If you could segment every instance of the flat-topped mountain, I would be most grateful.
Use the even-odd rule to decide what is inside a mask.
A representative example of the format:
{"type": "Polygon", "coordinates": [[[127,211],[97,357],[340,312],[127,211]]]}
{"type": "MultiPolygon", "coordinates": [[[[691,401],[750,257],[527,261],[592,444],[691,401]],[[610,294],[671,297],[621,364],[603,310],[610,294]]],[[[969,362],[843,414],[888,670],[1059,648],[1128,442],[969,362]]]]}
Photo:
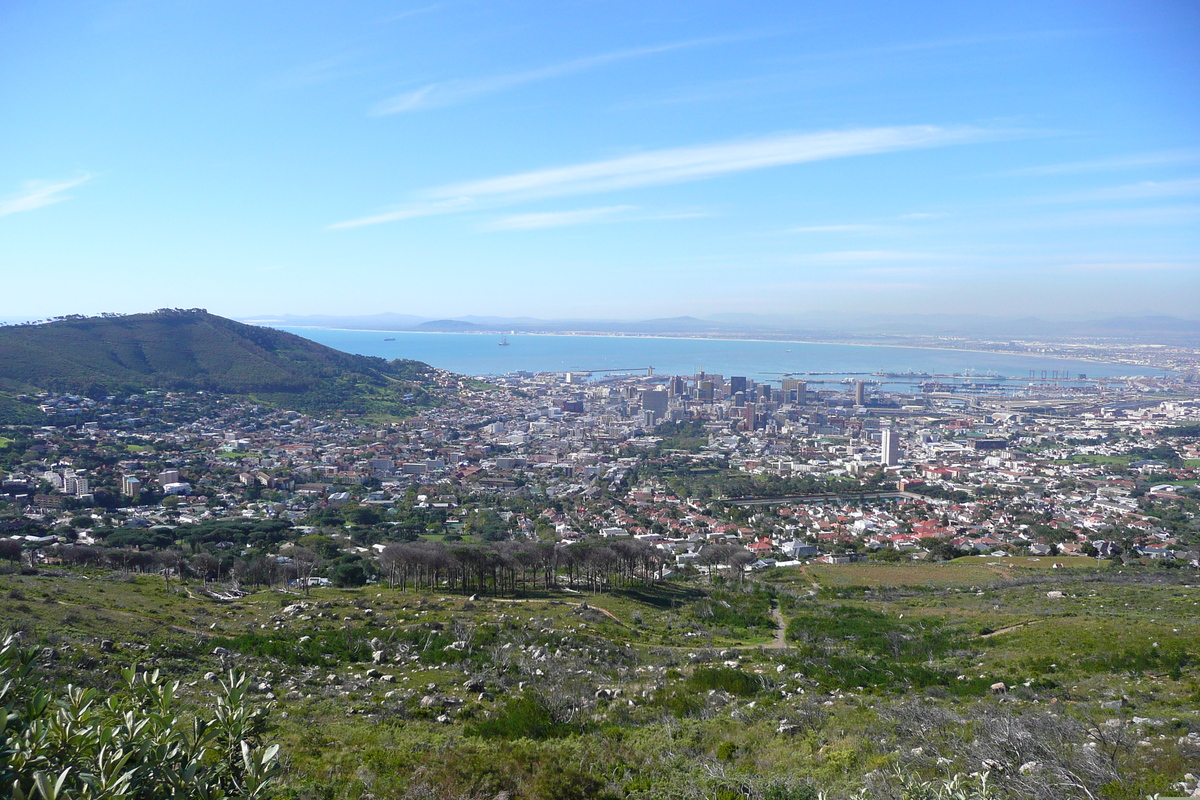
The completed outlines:
{"type": "Polygon", "coordinates": [[[68,317],[41,324],[0,327],[0,390],[22,392],[42,390],[95,394],[129,392],[149,389],[207,391],[248,396],[300,411],[402,414],[414,404],[428,404],[426,390],[433,376],[433,369],[420,361],[383,359],[345,353],[290,333],[244,324],[196,309],[165,309],[150,313],[124,316],[68,317]]]}

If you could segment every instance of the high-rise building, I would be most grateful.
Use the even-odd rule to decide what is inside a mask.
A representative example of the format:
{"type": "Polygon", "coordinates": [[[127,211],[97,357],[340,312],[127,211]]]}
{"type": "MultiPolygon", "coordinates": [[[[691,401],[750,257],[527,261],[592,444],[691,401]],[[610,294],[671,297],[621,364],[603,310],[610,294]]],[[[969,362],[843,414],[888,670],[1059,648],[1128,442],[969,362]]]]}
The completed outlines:
{"type": "Polygon", "coordinates": [[[745,395],[747,388],[747,379],[743,376],[731,376],[729,380],[729,394],[732,396],[740,392],[745,395]]]}
{"type": "Polygon", "coordinates": [[[164,485],[170,483],[176,483],[180,481],[180,472],[176,469],[167,469],[157,474],[157,480],[160,485],[164,485]]]}
{"type": "Polygon", "coordinates": [[[782,383],[782,388],[784,392],[790,392],[794,391],[796,395],[795,399],[797,403],[804,403],[806,399],[806,382],[793,378],[785,378],[782,383]]]}
{"type": "Polygon", "coordinates": [[[755,404],[747,404],[744,409],[745,430],[755,430],[757,419],[757,410],[755,404]]]}
{"type": "Polygon", "coordinates": [[[708,380],[704,380],[699,383],[698,392],[699,390],[699,399],[703,401],[710,402],[714,399],[714,389],[713,382],[708,380]]]}
{"type": "Polygon", "coordinates": [[[888,466],[896,466],[899,462],[899,437],[896,431],[890,428],[886,428],[882,430],[881,449],[881,464],[888,466]]]}
{"type": "Polygon", "coordinates": [[[665,417],[668,405],[668,395],[667,391],[661,390],[646,390],[641,393],[641,409],[644,411],[653,411],[659,419],[665,417]]]}
{"type": "Polygon", "coordinates": [[[136,499],[139,497],[142,489],[142,482],[137,477],[130,475],[122,476],[121,489],[122,494],[136,499]]]}
{"type": "Polygon", "coordinates": [[[861,380],[856,380],[854,393],[855,405],[860,406],[865,405],[865,382],[861,380]]]}

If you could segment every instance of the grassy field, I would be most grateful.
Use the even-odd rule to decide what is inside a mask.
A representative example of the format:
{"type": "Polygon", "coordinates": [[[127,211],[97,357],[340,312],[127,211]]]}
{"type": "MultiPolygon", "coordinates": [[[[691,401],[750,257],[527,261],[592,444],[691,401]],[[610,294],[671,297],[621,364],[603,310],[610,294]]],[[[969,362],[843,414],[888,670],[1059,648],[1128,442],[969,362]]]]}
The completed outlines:
{"type": "Polygon", "coordinates": [[[1126,466],[1133,461],[1139,459],[1139,456],[1127,455],[1104,456],[1100,455],[1082,454],[1077,454],[1068,459],[1059,460],[1051,463],[1066,465],[1071,464],[1115,465],[1126,466]]]}
{"type": "MultiPolygon", "coordinates": [[[[140,664],[182,681],[184,694],[200,700],[209,690],[205,675],[234,667],[250,672],[264,697],[278,703],[273,735],[285,747],[287,797],[365,800],[369,797],[527,798],[813,798],[817,789],[841,798],[897,768],[912,776],[978,771],[984,759],[1016,759],[998,737],[1019,737],[1022,757],[1055,769],[1089,770],[1089,792],[1108,800],[1131,800],[1167,790],[1200,761],[1200,589],[1195,574],[1154,568],[1098,568],[1091,559],[1002,559],[970,557],[943,563],[817,565],[777,571],[737,584],[693,581],[627,587],[596,595],[561,590],[498,598],[394,591],[382,586],[314,590],[307,596],[262,589],[235,600],[214,600],[200,584],[98,572],[0,573],[0,619],[44,648],[48,680],[110,687],[120,666],[140,664]],[[786,642],[776,648],[776,608],[787,628],[786,642]],[[1088,743],[1099,741],[1106,760],[1092,764],[1088,743]],[[1056,742],[1054,752],[1030,745],[1028,737],[1056,742]],[[1008,688],[1001,696],[989,691],[999,681],[1008,688]]],[[[1042,775],[1039,784],[1011,763],[993,779],[1011,797],[1076,797],[1042,775]]]]}

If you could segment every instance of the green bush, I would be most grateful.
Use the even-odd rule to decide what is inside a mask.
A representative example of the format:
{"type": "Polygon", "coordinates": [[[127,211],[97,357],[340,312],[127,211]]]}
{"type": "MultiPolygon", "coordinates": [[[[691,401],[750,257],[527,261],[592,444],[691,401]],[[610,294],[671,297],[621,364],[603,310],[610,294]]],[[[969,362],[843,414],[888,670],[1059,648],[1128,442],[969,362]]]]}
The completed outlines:
{"type": "Polygon", "coordinates": [[[764,688],[762,681],[758,676],[738,669],[726,667],[704,667],[696,669],[687,682],[687,688],[694,692],[704,692],[710,690],[722,690],[733,695],[746,697],[755,695],[764,688]]]}
{"type": "Polygon", "coordinates": [[[563,737],[578,732],[578,728],[565,723],[555,721],[549,710],[533,699],[523,697],[508,702],[495,716],[475,722],[467,728],[467,735],[489,739],[525,739],[540,740],[563,737]]]}
{"type": "Polygon", "coordinates": [[[70,686],[57,695],[44,689],[37,669],[38,649],[21,647],[15,636],[7,636],[0,645],[0,703],[5,713],[0,730],[0,794],[19,800],[219,800],[230,798],[253,800],[266,797],[279,770],[277,745],[265,746],[262,740],[269,705],[248,703],[248,679],[231,671],[210,707],[184,710],[176,694],[180,684],[163,682],[158,674],[124,670],[125,691],[107,697],[94,690],[70,686]]]}

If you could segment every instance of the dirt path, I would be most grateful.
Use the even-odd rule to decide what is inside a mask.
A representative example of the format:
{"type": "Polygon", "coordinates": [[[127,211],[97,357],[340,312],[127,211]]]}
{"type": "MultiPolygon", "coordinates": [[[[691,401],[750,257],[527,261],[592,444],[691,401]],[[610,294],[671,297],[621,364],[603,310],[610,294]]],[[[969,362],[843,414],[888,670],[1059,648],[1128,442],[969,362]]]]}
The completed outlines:
{"type": "Polygon", "coordinates": [[[1029,625],[1035,624],[1043,620],[1030,620],[1030,621],[1019,623],[1001,628],[985,634],[981,634],[978,638],[985,639],[1016,630],[1029,625]]]}
{"type": "Polygon", "coordinates": [[[800,572],[804,577],[810,581],[812,589],[810,594],[815,597],[822,587],[809,572],[807,566],[800,567],[800,572]]]}
{"type": "Polygon", "coordinates": [[[785,638],[786,630],[786,625],[777,601],[772,601],[771,615],[776,622],[776,629],[774,639],[772,643],[768,645],[768,649],[784,649],[787,647],[785,638]]]}

